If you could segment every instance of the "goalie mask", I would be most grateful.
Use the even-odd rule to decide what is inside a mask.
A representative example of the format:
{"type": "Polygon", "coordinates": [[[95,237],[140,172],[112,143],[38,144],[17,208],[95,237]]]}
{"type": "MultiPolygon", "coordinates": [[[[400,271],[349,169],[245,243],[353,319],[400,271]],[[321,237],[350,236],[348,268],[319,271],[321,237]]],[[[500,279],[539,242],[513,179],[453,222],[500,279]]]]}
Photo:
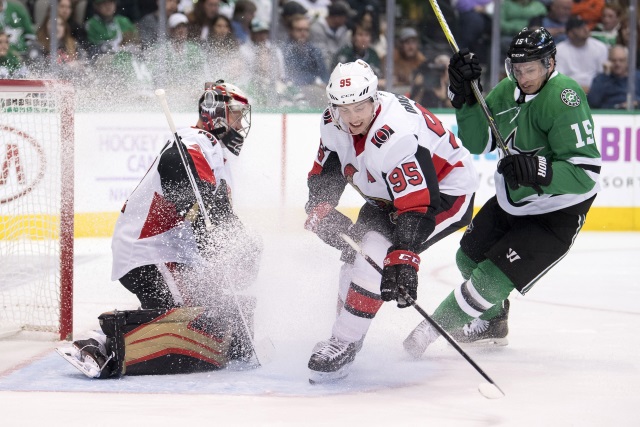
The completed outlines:
{"type": "Polygon", "coordinates": [[[329,110],[333,120],[338,128],[348,133],[353,134],[346,120],[340,114],[341,107],[347,106],[353,104],[364,105],[366,100],[373,103],[371,116],[367,117],[370,124],[374,117],[379,104],[377,91],[378,87],[378,79],[372,69],[365,61],[359,59],[354,62],[346,63],[339,63],[335,68],[330,77],[326,90],[327,96],[329,100],[329,110]]]}
{"type": "Polygon", "coordinates": [[[205,83],[205,89],[199,100],[199,114],[205,129],[220,139],[227,149],[235,155],[239,154],[245,139],[248,135],[251,125],[251,108],[247,96],[235,85],[219,80],[214,83],[210,82],[205,83]]]}

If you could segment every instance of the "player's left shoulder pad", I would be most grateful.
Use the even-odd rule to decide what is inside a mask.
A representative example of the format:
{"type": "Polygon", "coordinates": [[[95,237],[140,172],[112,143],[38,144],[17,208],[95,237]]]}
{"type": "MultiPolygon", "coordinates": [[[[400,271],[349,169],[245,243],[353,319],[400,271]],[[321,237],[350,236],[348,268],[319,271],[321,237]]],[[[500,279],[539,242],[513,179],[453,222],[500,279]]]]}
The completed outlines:
{"type": "Polygon", "coordinates": [[[586,104],[586,94],[576,81],[562,74],[559,74],[548,81],[547,96],[545,96],[547,102],[551,101],[551,105],[553,105],[560,109],[584,107],[586,104]]]}

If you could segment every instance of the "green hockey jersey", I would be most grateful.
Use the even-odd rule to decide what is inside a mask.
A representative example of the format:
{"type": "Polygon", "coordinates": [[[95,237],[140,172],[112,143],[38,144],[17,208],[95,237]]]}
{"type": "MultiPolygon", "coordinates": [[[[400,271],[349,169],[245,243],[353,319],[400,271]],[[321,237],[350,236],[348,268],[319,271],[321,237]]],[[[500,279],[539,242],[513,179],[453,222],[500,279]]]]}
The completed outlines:
{"type": "MultiPolygon", "coordinates": [[[[525,154],[533,156],[544,156],[553,166],[553,178],[550,185],[541,187],[544,193],[539,196],[533,188],[520,186],[516,191],[509,188],[501,174],[495,173],[496,194],[500,205],[506,212],[515,215],[533,215],[555,211],[576,205],[594,196],[600,189],[599,180],[601,157],[596,144],[593,119],[584,92],[574,80],[555,71],[540,92],[533,95],[522,95],[515,82],[505,77],[485,98],[498,129],[512,154],[525,154]]],[[[497,141],[490,131],[488,121],[478,103],[472,106],[464,105],[456,114],[460,138],[467,149],[474,154],[486,153],[497,149],[497,141]]]]}

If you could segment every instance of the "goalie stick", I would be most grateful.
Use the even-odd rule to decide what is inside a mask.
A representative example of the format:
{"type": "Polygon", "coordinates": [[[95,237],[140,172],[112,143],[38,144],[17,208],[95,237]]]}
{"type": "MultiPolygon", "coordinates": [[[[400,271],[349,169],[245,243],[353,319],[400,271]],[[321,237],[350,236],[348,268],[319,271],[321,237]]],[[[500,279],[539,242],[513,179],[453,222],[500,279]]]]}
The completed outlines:
{"type": "Polygon", "coordinates": [[[202,212],[204,219],[206,228],[210,230],[213,226],[208,213],[206,209],[201,195],[191,170],[189,167],[186,155],[182,146],[181,140],[177,132],[168,104],[166,99],[166,95],[164,89],[156,89],[155,94],[159,102],[164,113],[171,131],[173,133],[175,142],[181,159],[184,166],[191,186],[199,206],[199,210],[202,212]]]}
{"type": "MultiPolygon", "coordinates": [[[[499,131],[491,112],[485,100],[480,91],[477,80],[473,80],[471,84],[473,92],[487,119],[491,130],[496,138],[498,146],[505,156],[510,155],[510,151],[503,137],[499,131]]],[[[458,53],[459,49],[454,37],[436,0],[429,0],[430,3],[438,21],[454,53],[458,53]]]]}
{"type": "MultiPolygon", "coordinates": [[[[489,384],[485,383],[481,383],[478,388],[479,392],[485,397],[489,399],[497,399],[505,396],[505,394],[500,388],[459,345],[443,328],[424,311],[402,286],[398,287],[406,302],[415,308],[418,313],[437,330],[439,334],[445,338],[454,349],[468,361],[474,368],[489,384]]],[[[347,243],[371,265],[382,276],[383,270],[376,262],[363,252],[360,246],[352,238],[341,232],[342,239],[347,243]]]]}

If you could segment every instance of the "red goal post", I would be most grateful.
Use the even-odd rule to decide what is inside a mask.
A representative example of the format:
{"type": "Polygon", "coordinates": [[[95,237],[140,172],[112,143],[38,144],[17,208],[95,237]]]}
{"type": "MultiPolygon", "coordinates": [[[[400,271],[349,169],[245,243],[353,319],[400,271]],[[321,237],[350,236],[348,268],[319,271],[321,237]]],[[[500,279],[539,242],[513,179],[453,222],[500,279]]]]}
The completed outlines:
{"type": "Polygon", "coordinates": [[[74,190],[74,92],[72,86],[64,82],[49,80],[0,80],[0,257],[2,264],[0,271],[0,334],[7,335],[22,331],[54,332],[61,340],[71,340],[73,324],[74,190]]]}

